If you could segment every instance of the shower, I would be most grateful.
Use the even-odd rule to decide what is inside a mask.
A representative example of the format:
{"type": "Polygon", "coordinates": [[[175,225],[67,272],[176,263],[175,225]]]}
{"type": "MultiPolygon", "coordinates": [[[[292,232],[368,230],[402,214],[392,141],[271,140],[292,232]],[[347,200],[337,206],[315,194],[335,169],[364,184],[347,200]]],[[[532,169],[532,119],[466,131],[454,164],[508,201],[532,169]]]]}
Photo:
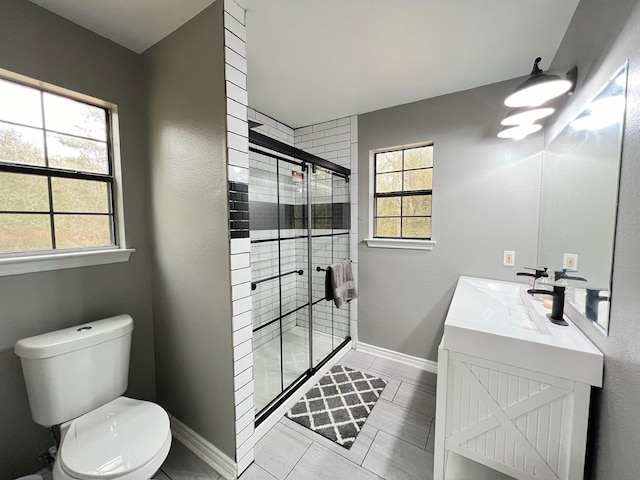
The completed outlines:
{"type": "Polygon", "coordinates": [[[349,256],[350,210],[349,169],[320,158],[254,131],[250,131],[249,144],[250,175],[249,190],[252,290],[254,385],[254,405],[258,424],[350,340],[349,321],[349,304],[337,309],[332,301],[325,300],[325,278],[327,266],[349,256]]]}

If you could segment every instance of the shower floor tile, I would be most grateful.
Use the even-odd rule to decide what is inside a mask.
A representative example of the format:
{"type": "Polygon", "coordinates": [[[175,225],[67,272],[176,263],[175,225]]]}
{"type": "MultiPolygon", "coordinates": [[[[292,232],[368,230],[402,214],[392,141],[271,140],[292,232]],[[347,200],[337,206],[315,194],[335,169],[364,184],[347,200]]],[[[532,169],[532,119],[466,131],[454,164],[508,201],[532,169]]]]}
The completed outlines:
{"type": "MultiPolygon", "coordinates": [[[[309,365],[309,349],[308,328],[295,326],[282,334],[282,349],[283,359],[281,371],[280,356],[280,336],[272,339],[254,350],[254,402],[256,412],[261,409],[282,392],[283,383],[285,388],[306,371],[309,365]]],[[[333,336],[319,332],[313,332],[314,363],[318,362],[328,355],[334,349],[333,336]]]]}

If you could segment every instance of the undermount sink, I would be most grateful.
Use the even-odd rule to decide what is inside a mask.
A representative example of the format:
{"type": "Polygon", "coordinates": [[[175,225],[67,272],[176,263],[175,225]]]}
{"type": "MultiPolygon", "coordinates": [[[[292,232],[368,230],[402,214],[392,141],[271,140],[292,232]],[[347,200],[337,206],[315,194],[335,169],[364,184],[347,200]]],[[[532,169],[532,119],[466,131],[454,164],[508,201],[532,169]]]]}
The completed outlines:
{"type": "Polygon", "coordinates": [[[576,326],[569,322],[569,327],[552,324],[547,317],[548,310],[539,302],[526,293],[529,287],[523,284],[470,277],[460,277],[447,317],[443,339],[443,347],[520,367],[598,386],[602,385],[603,355],[582,333],[576,326]]]}

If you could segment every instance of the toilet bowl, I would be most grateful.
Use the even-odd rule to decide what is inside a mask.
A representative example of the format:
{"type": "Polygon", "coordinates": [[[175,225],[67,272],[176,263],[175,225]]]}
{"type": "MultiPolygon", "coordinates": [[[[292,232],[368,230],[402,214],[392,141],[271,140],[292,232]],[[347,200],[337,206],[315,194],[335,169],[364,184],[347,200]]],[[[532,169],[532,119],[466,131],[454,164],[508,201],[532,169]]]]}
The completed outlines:
{"type": "Polygon", "coordinates": [[[171,443],[171,435],[168,414],[160,407],[154,403],[120,397],[102,406],[61,426],[62,439],[54,467],[54,480],[106,479],[137,480],[148,480],[158,471],[169,451],[171,443]]]}
{"type": "Polygon", "coordinates": [[[53,480],[84,480],[93,479],[148,480],[155,474],[167,456],[171,445],[171,433],[168,415],[159,405],[122,396],[127,387],[128,370],[133,319],[128,315],[118,316],[20,340],[16,343],[15,353],[20,357],[32,415],[35,422],[45,427],[60,425],[61,439],[53,470],[53,480]]]}

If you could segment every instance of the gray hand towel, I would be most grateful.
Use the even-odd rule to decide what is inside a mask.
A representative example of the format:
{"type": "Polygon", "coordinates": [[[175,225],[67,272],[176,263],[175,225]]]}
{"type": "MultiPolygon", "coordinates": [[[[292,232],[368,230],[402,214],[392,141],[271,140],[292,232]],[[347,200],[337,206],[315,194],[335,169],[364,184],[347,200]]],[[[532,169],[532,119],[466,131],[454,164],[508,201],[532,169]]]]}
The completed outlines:
{"type": "Polygon", "coordinates": [[[331,265],[330,269],[334,303],[339,308],[347,302],[353,299],[357,298],[357,290],[352,270],[351,262],[348,260],[343,260],[331,265]]]}

